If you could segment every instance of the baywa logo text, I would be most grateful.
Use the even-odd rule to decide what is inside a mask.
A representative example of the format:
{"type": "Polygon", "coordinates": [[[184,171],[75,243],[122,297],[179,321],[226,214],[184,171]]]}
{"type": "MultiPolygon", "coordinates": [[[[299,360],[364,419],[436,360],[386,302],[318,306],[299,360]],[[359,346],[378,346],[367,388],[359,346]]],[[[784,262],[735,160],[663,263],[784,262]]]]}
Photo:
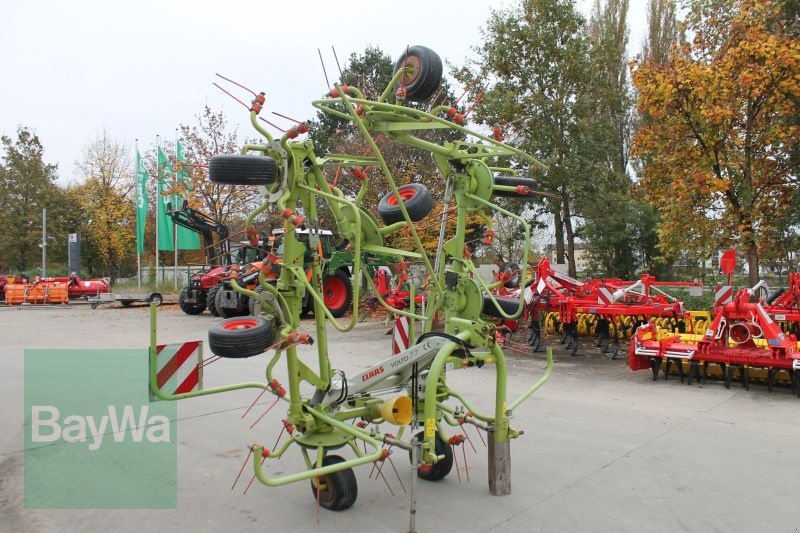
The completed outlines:
{"type": "Polygon", "coordinates": [[[105,438],[110,433],[114,442],[119,443],[127,441],[138,443],[171,443],[170,422],[168,417],[161,415],[149,415],[149,406],[140,406],[137,414],[132,405],[125,405],[119,409],[113,405],[107,406],[107,414],[100,416],[70,414],[63,417],[58,407],[51,405],[34,405],[31,409],[31,441],[37,443],[50,443],[62,440],[69,443],[87,442],[89,451],[98,450],[103,444],[105,438]]]}

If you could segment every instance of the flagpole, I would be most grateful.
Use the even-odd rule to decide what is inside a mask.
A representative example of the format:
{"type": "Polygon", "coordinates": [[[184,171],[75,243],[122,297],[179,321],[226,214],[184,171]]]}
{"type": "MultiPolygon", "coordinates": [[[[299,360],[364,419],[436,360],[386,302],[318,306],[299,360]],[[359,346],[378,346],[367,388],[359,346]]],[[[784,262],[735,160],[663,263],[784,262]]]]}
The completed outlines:
{"type": "MultiPolygon", "coordinates": [[[[173,223],[174,243],[174,268],[173,272],[174,282],[174,289],[177,290],[178,252],[179,248],[178,237],[178,225],[173,223]]],[[[175,162],[173,165],[173,188],[177,186],[177,153],[178,131],[176,127],[175,132],[176,152],[175,162]]],[[[178,209],[176,195],[172,194],[173,205],[173,209],[178,209]]]]}
{"type": "Polygon", "coordinates": [[[156,188],[154,216],[155,220],[155,289],[158,285],[159,269],[159,239],[158,235],[159,231],[158,227],[159,225],[158,215],[159,207],[159,203],[161,200],[161,169],[159,168],[158,157],[158,151],[160,147],[160,136],[156,134],[156,188]]]}
{"type": "Polygon", "coordinates": [[[141,290],[141,254],[139,251],[139,227],[138,229],[139,218],[138,214],[140,198],[142,194],[142,190],[139,173],[139,162],[138,139],[135,139],[135,158],[136,192],[137,226],[136,232],[137,238],[136,246],[137,254],[137,286],[138,290],[141,290]]]}

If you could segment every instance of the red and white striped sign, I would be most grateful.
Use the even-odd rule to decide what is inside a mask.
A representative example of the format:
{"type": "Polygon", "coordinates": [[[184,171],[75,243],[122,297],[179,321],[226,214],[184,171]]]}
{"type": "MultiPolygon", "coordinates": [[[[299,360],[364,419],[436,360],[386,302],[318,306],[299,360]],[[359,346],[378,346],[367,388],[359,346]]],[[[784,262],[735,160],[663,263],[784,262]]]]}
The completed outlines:
{"type": "Polygon", "coordinates": [[[156,364],[158,389],[167,394],[179,394],[202,389],[202,341],[191,341],[185,343],[161,345],[157,346],[156,364]]]}
{"type": "Polygon", "coordinates": [[[395,319],[393,338],[392,354],[396,355],[406,350],[410,347],[409,336],[409,318],[405,316],[397,316],[395,319]]]}
{"type": "Polygon", "coordinates": [[[715,300],[714,307],[720,307],[732,301],[733,294],[733,290],[732,286],[717,286],[715,289],[715,300]]]}

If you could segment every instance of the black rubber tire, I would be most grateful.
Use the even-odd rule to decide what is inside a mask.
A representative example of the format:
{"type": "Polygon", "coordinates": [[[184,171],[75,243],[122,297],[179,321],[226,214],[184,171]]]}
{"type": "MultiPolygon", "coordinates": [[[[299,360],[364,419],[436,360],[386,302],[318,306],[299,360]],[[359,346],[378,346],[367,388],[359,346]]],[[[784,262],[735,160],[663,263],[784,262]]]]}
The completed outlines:
{"type": "MultiPolygon", "coordinates": [[[[349,468],[319,477],[319,483],[325,486],[320,488],[319,493],[313,479],[311,483],[312,494],[315,500],[319,497],[320,506],[330,510],[338,511],[347,509],[353,505],[357,499],[358,491],[357,483],[355,475],[352,469],[349,468]]],[[[322,466],[327,466],[344,462],[343,458],[337,455],[327,455],[323,458],[322,466]]]]}
{"type": "MultiPolygon", "coordinates": [[[[516,298],[509,298],[494,296],[495,299],[503,311],[508,315],[512,315],[518,311],[520,299],[516,298]]],[[[497,318],[506,318],[499,314],[497,304],[496,306],[489,295],[484,295],[482,313],[485,315],[497,318]]]]}
{"type": "Polygon", "coordinates": [[[210,352],[218,356],[228,358],[246,358],[261,354],[267,350],[273,343],[273,327],[271,322],[261,317],[234,317],[214,324],[209,330],[208,335],[210,352]]]}
{"type": "MultiPolygon", "coordinates": [[[[427,481],[439,481],[449,474],[453,465],[453,453],[450,445],[442,441],[438,432],[435,439],[435,453],[438,455],[445,455],[443,459],[432,465],[423,465],[417,469],[417,473],[418,477],[427,481]]],[[[414,439],[417,441],[423,440],[424,432],[420,432],[415,435],[414,439]]]]}
{"type": "MultiPolygon", "coordinates": [[[[410,183],[397,188],[400,195],[411,220],[415,222],[422,220],[433,210],[433,200],[430,192],[425,185],[418,183],[410,183]]],[[[384,224],[388,225],[405,220],[399,204],[392,191],[383,197],[380,201],[377,208],[378,213],[384,224]]]]}
{"type": "Polygon", "coordinates": [[[205,306],[193,303],[186,302],[190,288],[187,286],[182,289],[179,295],[179,305],[181,309],[185,314],[192,315],[196,315],[200,314],[205,310],[205,306]]]}
{"type": "Polygon", "coordinates": [[[120,304],[125,307],[129,307],[133,302],[132,300],[120,300],[120,304]]]}
{"type": "Polygon", "coordinates": [[[508,288],[515,289],[520,287],[521,276],[521,272],[520,267],[517,263],[509,262],[505,262],[500,264],[498,268],[500,273],[507,273],[511,275],[511,277],[507,283],[506,281],[505,287],[508,288]]]}
{"type": "Polygon", "coordinates": [[[492,195],[499,197],[511,197],[516,198],[533,196],[533,192],[537,190],[537,183],[534,179],[509,176],[494,176],[494,185],[511,186],[516,187],[521,185],[528,187],[530,192],[527,195],[514,192],[500,191],[494,190],[492,195]]]}
{"type": "Polygon", "coordinates": [[[225,289],[220,285],[215,297],[215,307],[217,312],[219,316],[226,319],[235,317],[240,315],[239,307],[235,308],[222,307],[222,303],[224,298],[225,289]]]}
{"type": "Polygon", "coordinates": [[[243,155],[216,155],[209,160],[208,173],[210,181],[220,184],[235,185],[252,185],[256,186],[273,184],[278,178],[278,170],[277,163],[271,157],[243,155]]]}
{"type": "MultiPolygon", "coordinates": [[[[332,274],[326,274],[323,278],[323,298],[329,311],[333,317],[338,318],[343,316],[352,309],[353,291],[352,282],[348,273],[342,269],[338,269],[332,274]],[[333,288],[328,284],[335,284],[335,290],[344,291],[345,295],[339,295],[335,302],[332,302],[332,292],[333,288]]],[[[312,298],[309,306],[313,311],[314,305],[312,298]]]]}
{"type": "Polygon", "coordinates": [[[163,302],[163,296],[159,293],[153,293],[149,296],[148,301],[148,303],[153,303],[157,306],[160,306],[163,302]]]}
{"type": "Polygon", "coordinates": [[[404,51],[396,63],[394,73],[398,72],[403,67],[410,64],[417,67],[412,75],[404,75],[398,82],[398,87],[404,87],[406,91],[406,99],[410,101],[421,102],[428,100],[437,91],[441,84],[443,72],[443,62],[436,52],[424,46],[413,46],[404,51]]]}
{"type": "Polygon", "coordinates": [[[212,316],[219,317],[219,312],[216,307],[216,297],[220,287],[220,284],[217,284],[209,289],[206,296],[207,308],[209,312],[212,316]]]}

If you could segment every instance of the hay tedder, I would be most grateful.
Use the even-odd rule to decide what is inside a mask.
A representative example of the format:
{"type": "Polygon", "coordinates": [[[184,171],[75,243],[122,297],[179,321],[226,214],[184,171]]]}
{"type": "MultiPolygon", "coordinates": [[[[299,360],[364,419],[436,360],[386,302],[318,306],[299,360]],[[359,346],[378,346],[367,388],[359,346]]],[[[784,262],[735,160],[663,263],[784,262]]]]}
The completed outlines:
{"type": "Polygon", "coordinates": [[[250,110],[251,125],[265,137],[264,145],[246,145],[240,155],[215,156],[208,165],[211,182],[259,187],[266,201],[246,218],[249,229],[257,215],[271,206],[283,215],[285,231],[282,262],[276,283],[266,283],[276,257],[266,257],[259,273],[259,291],[244,289],[233,275],[230,286],[255,301],[255,316],[226,319],[209,329],[209,350],[223,358],[245,358],[273,351],[266,365],[266,382],[250,382],[174,395],[158,387],[155,346],[150,351],[150,385],[155,396],[170,400],[247,388],[269,392],[288,407],[282,427],[289,439],[271,449],[259,444],[249,445],[255,477],[263,484],[274,487],[307,479],[320,506],[337,511],[352,506],[358,493],[353,467],[383,463],[396,448],[408,451],[419,478],[436,481],[448,475],[453,465],[452,445],[463,441],[458,434],[448,438],[445,427],[469,424],[489,434],[489,491],[496,495],[510,493],[510,441],[522,432],[510,426],[510,415],[548,379],[553,366],[550,352],[544,374],[517,398],[507,398],[505,354],[495,340],[496,324],[483,318],[486,314],[511,320],[522,313],[524,301],[495,298],[465,251],[466,217],[479,214],[490,225],[493,212],[515,219],[524,235],[523,265],[527,262],[530,227],[520,216],[495,204],[493,196],[524,197],[534,194],[535,180],[514,176],[516,170],[534,171],[543,167],[533,157],[503,142],[499,130],[492,137],[463,127],[463,115],[451,106],[438,106],[427,112],[405,104],[429,99],[440,86],[443,65],[437,55],[425,47],[413,46],[398,60],[393,78],[379,99],[369,100],[356,88],[336,83],[327,96],[312,103],[318,110],[348,122],[370,148],[370,155],[316,154],[313,141],[297,139],[309,129],[299,122],[277,140],[257,122],[266,97],[255,93],[250,110]],[[413,284],[401,310],[382,297],[369,275],[364,276],[380,304],[393,313],[421,322],[421,334],[414,338],[409,349],[348,375],[329,358],[327,326],[346,333],[358,324],[363,253],[391,255],[422,263],[431,274],[424,313],[419,310],[413,284]],[[453,237],[443,241],[434,265],[426,254],[414,225],[434,208],[430,192],[420,183],[397,184],[376,142],[375,136],[430,152],[446,185],[445,200],[458,217],[453,237]],[[353,254],[353,312],[348,322],[340,324],[325,307],[322,275],[316,240],[320,228],[319,203],[327,205],[340,235],[349,241],[353,254]],[[494,363],[493,411],[479,412],[466,394],[450,387],[446,376],[455,369],[480,368],[494,363]],[[369,193],[369,172],[381,172],[391,188],[377,209],[381,221],[361,207],[361,200],[369,193]],[[291,449],[298,449],[306,466],[302,471],[273,477],[263,463],[283,457],[291,449]],[[356,197],[348,197],[326,179],[326,173],[341,169],[361,183],[356,197]],[[412,251],[388,247],[385,238],[398,231],[409,231],[416,248],[412,251]],[[312,334],[300,330],[304,295],[313,299],[315,328],[312,334]],[[317,364],[307,365],[298,356],[298,345],[315,344],[317,364]],[[431,130],[444,130],[460,140],[437,143],[424,135],[431,130]],[[307,244],[296,238],[294,229],[304,224],[311,229],[307,244]],[[285,365],[288,382],[282,385],[275,376],[277,365],[285,365]],[[433,331],[435,314],[445,317],[443,331],[433,331]],[[352,459],[331,453],[339,448],[350,448],[352,459]],[[311,254],[311,276],[303,267],[306,255],[311,254]],[[381,424],[399,426],[390,433],[379,430],[381,424]]]}

